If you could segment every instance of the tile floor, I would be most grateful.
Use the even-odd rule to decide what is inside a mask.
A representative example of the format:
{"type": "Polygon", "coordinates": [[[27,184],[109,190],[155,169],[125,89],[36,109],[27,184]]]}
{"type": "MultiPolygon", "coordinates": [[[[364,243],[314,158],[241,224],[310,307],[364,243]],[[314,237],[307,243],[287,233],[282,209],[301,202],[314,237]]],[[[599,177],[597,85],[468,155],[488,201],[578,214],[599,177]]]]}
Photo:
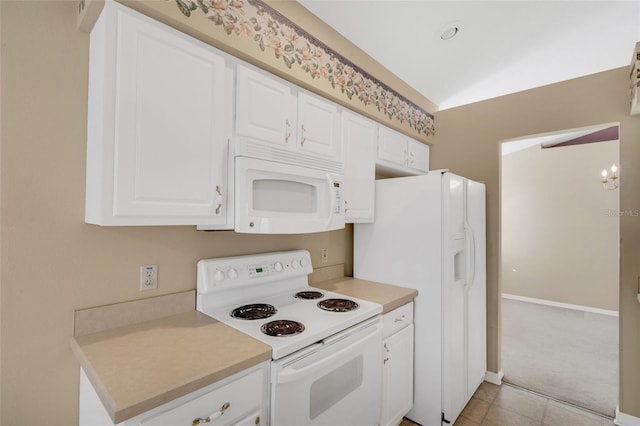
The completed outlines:
{"type": "MultiPolygon", "coordinates": [[[[483,382],[465,408],[455,423],[455,426],[603,426],[614,426],[612,419],[605,417],[544,397],[532,392],[506,384],[499,386],[483,382]]],[[[404,418],[400,426],[412,426],[416,424],[404,418]]]]}

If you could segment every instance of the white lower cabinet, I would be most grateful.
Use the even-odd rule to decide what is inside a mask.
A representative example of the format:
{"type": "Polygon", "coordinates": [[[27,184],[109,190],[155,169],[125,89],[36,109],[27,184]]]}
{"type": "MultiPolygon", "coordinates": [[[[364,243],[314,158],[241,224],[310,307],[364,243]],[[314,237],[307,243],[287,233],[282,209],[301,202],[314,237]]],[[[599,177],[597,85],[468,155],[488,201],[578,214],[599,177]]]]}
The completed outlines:
{"type": "Polygon", "coordinates": [[[383,391],[381,409],[381,426],[398,426],[403,418],[413,407],[413,385],[414,345],[413,303],[409,303],[383,316],[384,326],[383,330],[385,337],[383,344],[383,391]]]}
{"type": "Polygon", "coordinates": [[[257,411],[252,413],[245,418],[240,420],[237,422],[233,423],[233,426],[264,426],[268,424],[266,417],[262,415],[262,411],[257,411]]]}
{"type": "MultiPolygon", "coordinates": [[[[264,363],[246,370],[213,384],[119,423],[120,426],[168,426],[202,424],[214,426],[268,426],[268,363],[264,363]]],[[[85,373],[81,370],[80,391],[80,411],[79,426],[114,425],[112,421],[85,373]]]]}

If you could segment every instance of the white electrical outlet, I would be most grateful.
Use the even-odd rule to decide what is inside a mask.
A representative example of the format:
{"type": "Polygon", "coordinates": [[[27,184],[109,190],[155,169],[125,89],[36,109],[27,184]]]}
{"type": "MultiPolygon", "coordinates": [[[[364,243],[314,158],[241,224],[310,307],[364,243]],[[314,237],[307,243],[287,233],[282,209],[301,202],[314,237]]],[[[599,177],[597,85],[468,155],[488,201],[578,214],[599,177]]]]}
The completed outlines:
{"type": "Polygon", "coordinates": [[[140,266],[140,291],[155,289],[157,289],[158,285],[158,265],[149,265],[145,266],[140,266]]]}
{"type": "Polygon", "coordinates": [[[328,249],[321,249],[321,263],[323,263],[323,264],[328,262],[328,249]]]}

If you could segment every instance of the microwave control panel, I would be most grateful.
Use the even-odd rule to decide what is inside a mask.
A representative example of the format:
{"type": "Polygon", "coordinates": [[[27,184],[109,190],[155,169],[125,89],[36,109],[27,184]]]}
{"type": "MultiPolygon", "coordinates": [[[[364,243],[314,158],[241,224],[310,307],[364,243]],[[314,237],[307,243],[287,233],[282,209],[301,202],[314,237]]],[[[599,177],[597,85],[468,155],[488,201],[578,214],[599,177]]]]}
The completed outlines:
{"type": "Polygon", "coordinates": [[[336,214],[340,214],[342,213],[342,209],[341,182],[337,181],[333,181],[333,189],[335,200],[335,206],[334,213],[336,214]]]}

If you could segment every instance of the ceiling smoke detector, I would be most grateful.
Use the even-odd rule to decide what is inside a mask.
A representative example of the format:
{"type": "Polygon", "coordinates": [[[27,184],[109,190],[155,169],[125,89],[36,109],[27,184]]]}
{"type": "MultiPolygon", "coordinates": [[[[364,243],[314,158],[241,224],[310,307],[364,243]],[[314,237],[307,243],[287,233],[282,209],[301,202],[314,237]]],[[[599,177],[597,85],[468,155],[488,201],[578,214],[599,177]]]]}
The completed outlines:
{"type": "Polygon", "coordinates": [[[447,24],[441,27],[439,31],[434,35],[444,41],[450,40],[456,36],[460,31],[462,27],[462,21],[456,20],[447,23],[447,24]]]}
{"type": "Polygon", "coordinates": [[[441,40],[449,40],[456,36],[459,31],[459,27],[457,26],[449,26],[442,31],[440,37],[441,40]]]}

